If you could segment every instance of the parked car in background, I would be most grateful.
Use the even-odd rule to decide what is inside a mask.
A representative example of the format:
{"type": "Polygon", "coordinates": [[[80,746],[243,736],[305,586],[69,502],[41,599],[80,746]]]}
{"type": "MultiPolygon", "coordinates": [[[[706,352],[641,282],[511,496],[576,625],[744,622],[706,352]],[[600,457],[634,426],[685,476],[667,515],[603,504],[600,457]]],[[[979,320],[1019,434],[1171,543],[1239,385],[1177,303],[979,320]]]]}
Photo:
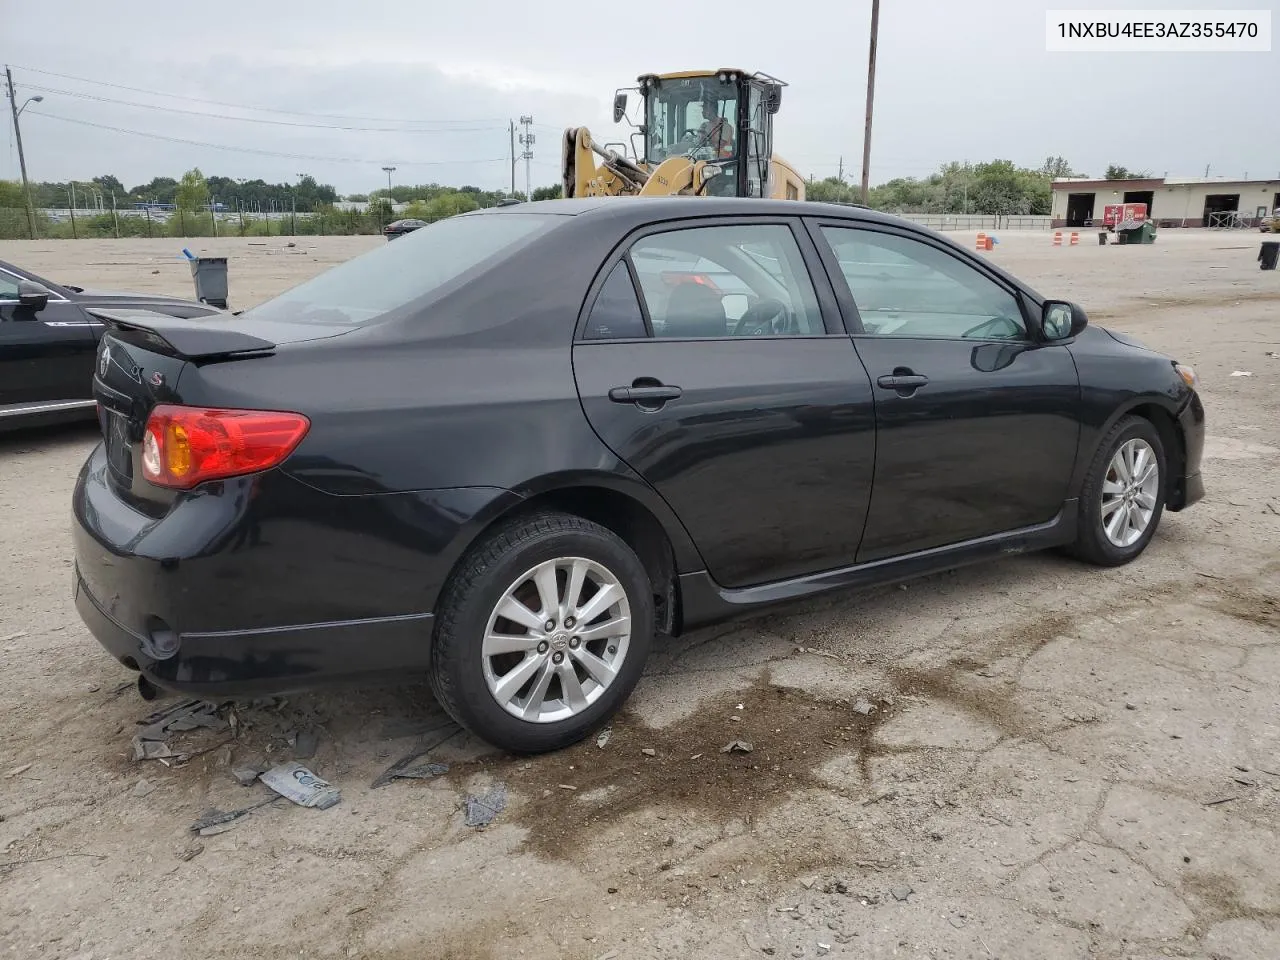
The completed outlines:
{"type": "Polygon", "coordinates": [[[185,318],[216,315],[222,311],[197,301],[154,294],[134,294],[95,290],[54,283],[12,264],[0,260],[0,430],[94,417],[93,372],[104,324],[87,312],[93,308],[143,308],[185,318]]]}
{"type": "Polygon", "coordinates": [[[428,225],[427,222],[419,219],[407,218],[394,221],[388,224],[383,231],[388,240],[394,239],[417,230],[428,225]]]}
{"type": "Polygon", "coordinates": [[[1194,371],[1121,334],[1090,325],[1080,306],[1043,297],[987,260],[912,222],[854,207],[751,199],[558,200],[479,211],[444,220],[341,265],[223,323],[205,324],[142,313],[111,313],[95,382],[105,437],[84,463],[73,494],[76,606],[94,635],[153,694],[155,687],[209,696],[288,690],[334,680],[425,672],[445,710],[484,739],[515,752],[551,750],[580,740],[619,710],[639,678],[654,638],[839,587],[870,585],[1054,546],[1102,567],[1132,562],[1149,544],[1163,515],[1200,500],[1204,413],[1194,371]]]}

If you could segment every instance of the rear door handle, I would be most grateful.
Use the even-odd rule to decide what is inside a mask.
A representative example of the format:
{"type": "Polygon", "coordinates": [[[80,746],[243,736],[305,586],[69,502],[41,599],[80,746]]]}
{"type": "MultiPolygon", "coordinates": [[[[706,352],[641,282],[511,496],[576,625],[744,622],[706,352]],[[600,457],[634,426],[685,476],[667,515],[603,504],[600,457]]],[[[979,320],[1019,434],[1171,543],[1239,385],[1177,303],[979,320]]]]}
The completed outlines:
{"type": "Polygon", "coordinates": [[[682,394],[682,390],[679,386],[669,385],[616,387],[609,390],[608,396],[611,401],[621,403],[635,403],[644,405],[657,404],[680,398],[682,394]]]}

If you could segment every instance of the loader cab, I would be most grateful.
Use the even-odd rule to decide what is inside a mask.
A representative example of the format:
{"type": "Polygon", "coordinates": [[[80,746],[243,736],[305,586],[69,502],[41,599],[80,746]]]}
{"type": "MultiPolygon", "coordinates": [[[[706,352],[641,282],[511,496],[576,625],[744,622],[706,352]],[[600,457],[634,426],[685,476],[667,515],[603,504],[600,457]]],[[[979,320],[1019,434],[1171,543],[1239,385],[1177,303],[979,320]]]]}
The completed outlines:
{"type": "Polygon", "coordinates": [[[637,79],[644,106],[642,162],[654,167],[672,156],[688,156],[718,169],[708,182],[705,195],[764,198],[769,195],[769,165],[772,152],[772,124],[780,103],[782,82],[765,74],[723,69],[713,72],[708,71],[642,76],[637,79]]]}

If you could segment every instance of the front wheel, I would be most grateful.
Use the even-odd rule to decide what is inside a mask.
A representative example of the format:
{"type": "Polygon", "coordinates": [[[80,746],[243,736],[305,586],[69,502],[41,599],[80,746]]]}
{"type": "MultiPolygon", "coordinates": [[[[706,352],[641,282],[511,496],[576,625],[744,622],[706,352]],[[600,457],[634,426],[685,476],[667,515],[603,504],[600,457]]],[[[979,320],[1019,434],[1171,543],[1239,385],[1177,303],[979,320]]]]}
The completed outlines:
{"type": "Polygon", "coordinates": [[[1149,420],[1131,415],[1122,419],[1112,428],[1099,447],[1082,487],[1078,534],[1071,552],[1079,558],[1098,565],[1117,566],[1135,559],[1149,544],[1161,518],[1165,500],[1167,461],[1159,433],[1149,420]]]}
{"type": "Polygon", "coordinates": [[[494,532],[465,558],[444,593],[431,655],[431,682],[439,702],[454,719],[491,744],[518,753],[535,753],[558,749],[580,740],[618,711],[638,682],[652,641],[654,610],[653,592],[645,568],[628,545],[606,528],[572,515],[553,513],[527,518],[494,532]]]}

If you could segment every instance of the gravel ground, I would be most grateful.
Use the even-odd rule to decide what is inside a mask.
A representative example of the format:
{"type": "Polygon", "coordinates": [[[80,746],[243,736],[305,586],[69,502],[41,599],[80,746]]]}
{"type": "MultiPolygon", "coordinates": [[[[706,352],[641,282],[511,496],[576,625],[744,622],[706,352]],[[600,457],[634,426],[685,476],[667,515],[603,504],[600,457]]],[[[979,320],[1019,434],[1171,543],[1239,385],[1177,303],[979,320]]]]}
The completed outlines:
{"type": "MultiPolygon", "coordinates": [[[[1051,247],[1048,234],[1005,234],[991,255],[1047,293],[1078,299],[1094,317],[1198,367],[1209,418],[1204,503],[1166,519],[1146,555],[1126,568],[1101,572],[1052,555],[1026,556],[878,590],[809,602],[664,644],[607,742],[517,761],[456,735],[430,752],[450,768],[435,778],[372,783],[392,762],[439,740],[440,712],[423,687],[329,691],[237,707],[235,728],[174,733],[169,745],[189,759],[133,760],[134,723],[154,709],[81,626],[70,600],[69,499],[76,471],[96,438],[89,427],[0,438],[0,538],[6,559],[0,601],[0,950],[20,958],[318,957],[427,958],[869,957],[874,958],[1274,958],[1280,951],[1280,395],[1280,277],[1256,269],[1257,234],[1166,231],[1147,248],[1051,247]],[[310,767],[342,790],[342,803],[323,811],[274,802],[205,837],[189,829],[205,811],[241,809],[271,796],[265,785],[238,786],[231,768],[292,757],[297,732],[319,735],[310,767]],[[507,804],[486,829],[465,826],[464,797],[504,784],[507,804]],[[750,741],[752,753],[721,753],[730,740],[750,741]]],[[[66,282],[189,294],[191,280],[174,241],[0,243],[0,256],[66,282]]],[[[379,238],[305,239],[201,241],[201,250],[230,255],[233,306],[246,306],[379,242],[379,238]]]]}

